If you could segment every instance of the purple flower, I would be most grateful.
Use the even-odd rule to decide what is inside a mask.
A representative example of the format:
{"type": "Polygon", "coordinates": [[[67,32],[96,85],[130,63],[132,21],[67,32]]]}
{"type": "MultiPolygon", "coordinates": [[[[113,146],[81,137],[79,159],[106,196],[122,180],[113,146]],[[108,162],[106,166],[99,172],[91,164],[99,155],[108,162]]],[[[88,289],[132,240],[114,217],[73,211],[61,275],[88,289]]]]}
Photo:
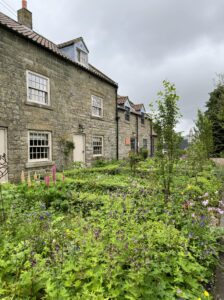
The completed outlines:
{"type": "Polygon", "coordinates": [[[202,201],[203,206],[207,206],[209,204],[209,200],[206,200],[202,201]]]}

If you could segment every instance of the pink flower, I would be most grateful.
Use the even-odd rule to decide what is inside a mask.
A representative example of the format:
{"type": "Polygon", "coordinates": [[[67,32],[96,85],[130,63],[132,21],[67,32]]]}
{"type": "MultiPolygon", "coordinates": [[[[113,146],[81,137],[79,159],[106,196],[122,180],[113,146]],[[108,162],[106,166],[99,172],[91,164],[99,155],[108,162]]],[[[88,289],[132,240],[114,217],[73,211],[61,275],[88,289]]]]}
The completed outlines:
{"type": "Polygon", "coordinates": [[[50,184],[50,176],[45,176],[45,184],[48,188],[50,184]]]}
{"type": "Polygon", "coordinates": [[[57,166],[53,165],[52,170],[52,178],[54,183],[56,183],[56,167],[57,166]]]}

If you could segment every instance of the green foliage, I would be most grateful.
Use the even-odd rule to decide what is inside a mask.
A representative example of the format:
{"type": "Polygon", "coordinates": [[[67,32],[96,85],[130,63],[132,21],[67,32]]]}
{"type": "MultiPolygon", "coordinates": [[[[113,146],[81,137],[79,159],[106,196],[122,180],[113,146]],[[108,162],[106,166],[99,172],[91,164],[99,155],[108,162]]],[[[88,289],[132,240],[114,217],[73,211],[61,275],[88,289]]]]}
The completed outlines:
{"type": "Polygon", "coordinates": [[[212,130],[214,147],[213,154],[215,156],[219,155],[220,153],[224,151],[224,87],[223,80],[221,80],[217,85],[214,90],[210,93],[210,97],[206,105],[207,108],[206,115],[209,119],[212,124],[212,130]]]}
{"type": "Polygon", "coordinates": [[[47,187],[44,183],[32,183],[32,188],[24,184],[17,186],[11,185],[3,186],[4,207],[6,220],[0,224],[0,298],[7,299],[107,299],[145,299],[149,300],[160,299],[203,299],[203,294],[207,283],[210,279],[217,259],[219,249],[217,239],[221,234],[210,227],[210,220],[214,213],[218,213],[220,183],[211,164],[198,175],[198,181],[196,185],[194,178],[189,176],[186,170],[189,166],[185,160],[175,164],[175,169],[182,170],[178,175],[175,171],[171,193],[172,200],[165,204],[160,189],[161,182],[151,175],[157,164],[152,160],[138,162],[138,171],[134,176],[123,162],[114,166],[120,169],[119,174],[108,174],[108,170],[114,170],[111,166],[89,169],[67,171],[65,180],[47,187]],[[148,174],[150,181],[143,175],[148,174]]]}
{"type": "Polygon", "coordinates": [[[175,86],[167,81],[163,81],[164,90],[158,93],[159,98],[157,101],[157,111],[153,115],[153,122],[155,131],[157,134],[157,149],[156,154],[158,171],[162,181],[165,201],[168,201],[170,195],[170,191],[172,182],[173,172],[173,167],[176,160],[179,154],[179,147],[181,139],[179,134],[176,133],[175,130],[176,125],[180,116],[179,109],[177,105],[177,101],[179,100],[179,96],[177,96],[175,86]]]}
{"type": "Polygon", "coordinates": [[[148,158],[149,154],[149,153],[148,149],[144,148],[141,148],[140,151],[140,155],[143,160],[146,160],[148,158]]]}
{"type": "Polygon", "coordinates": [[[130,151],[129,154],[128,159],[129,157],[129,162],[131,171],[135,174],[136,174],[136,170],[139,162],[140,162],[141,158],[139,154],[133,151],[130,151]]]}

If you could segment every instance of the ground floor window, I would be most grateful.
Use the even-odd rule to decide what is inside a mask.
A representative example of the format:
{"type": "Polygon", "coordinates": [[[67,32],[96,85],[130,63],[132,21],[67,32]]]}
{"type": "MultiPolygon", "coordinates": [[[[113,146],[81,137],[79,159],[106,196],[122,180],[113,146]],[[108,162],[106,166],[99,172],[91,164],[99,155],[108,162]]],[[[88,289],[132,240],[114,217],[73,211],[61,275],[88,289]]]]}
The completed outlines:
{"type": "Polygon", "coordinates": [[[46,132],[30,131],[29,134],[29,161],[33,161],[31,162],[38,161],[47,161],[51,160],[51,134],[50,132],[46,132]]]}
{"type": "Polygon", "coordinates": [[[93,136],[93,155],[96,156],[102,156],[103,154],[103,137],[101,136],[93,136]]]}
{"type": "Polygon", "coordinates": [[[143,139],[143,148],[146,149],[148,148],[148,143],[147,139],[143,139]]]}
{"type": "Polygon", "coordinates": [[[136,150],[136,138],[131,138],[131,151],[135,152],[136,150]]]}

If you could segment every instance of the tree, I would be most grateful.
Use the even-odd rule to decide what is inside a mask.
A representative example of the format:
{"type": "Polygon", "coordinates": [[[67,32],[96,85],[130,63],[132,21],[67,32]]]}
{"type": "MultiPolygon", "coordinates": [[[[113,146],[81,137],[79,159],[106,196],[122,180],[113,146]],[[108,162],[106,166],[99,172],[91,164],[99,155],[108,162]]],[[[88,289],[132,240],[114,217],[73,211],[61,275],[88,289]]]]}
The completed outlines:
{"type": "Polygon", "coordinates": [[[201,145],[200,149],[201,148],[205,157],[205,159],[208,159],[209,158],[211,153],[212,153],[213,147],[213,138],[212,123],[208,117],[203,113],[199,110],[198,111],[197,119],[195,123],[196,127],[194,129],[194,136],[195,142],[200,143],[201,145]]]}
{"type": "Polygon", "coordinates": [[[216,155],[220,155],[220,153],[224,151],[224,85],[223,80],[219,80],[218,85],[217,83],[216,87],[213,92],[210,93],[210,97],[206,105],[207,108],[206,115],[208,117],[212,124],[212,131],[214,148],[213,149],[213,154],[216,155]]]}
{"type": "Polygon", "coordinates": [[[171,184],[172,184],[173,170],[174,164],[178,156],[179,152],[180,139],[180,135],[175,132],[175,128],[180,116],[179,109],[177,105],[179,98],[176,93],[176,89],[174,85],[167,81],[163,81],[164,90],[158,93],[157,107],[157,111],[153,111],[153,118],[154,128],[157,134],[157,141],[156,160],[158,172],[161,177],[163,186],[164,198],[166,202],[169,200],[171,184]]]}

